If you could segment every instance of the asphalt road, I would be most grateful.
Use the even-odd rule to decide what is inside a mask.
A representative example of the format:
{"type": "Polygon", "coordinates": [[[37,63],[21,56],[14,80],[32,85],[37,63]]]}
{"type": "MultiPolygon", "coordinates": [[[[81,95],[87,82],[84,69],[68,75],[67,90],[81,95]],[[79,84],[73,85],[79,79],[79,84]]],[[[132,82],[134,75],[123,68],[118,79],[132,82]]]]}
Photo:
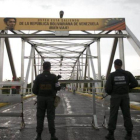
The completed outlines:
{"type": "MultiPolygon", "coordinates": [[[[96,107],[97,117],[99,128],[99,130],[94,129],[91,124],[93,118],[89,117],[56,117],[55,121],[56,125],[56,134],[59,139],[60,140],[105,140],[104,136],[107,134],[107,130],[104,128],[102,126],[104,115],[104,109],[108,111],[109,113],[109,98],[106,98],[105,102],[102,100],[96,100],[96,107]],[[103,106],[103,102],[104,104],[106,106],[103,106]]],[[[36,105],[34,105],[34,102],[36,98],[35,96],[24,101],[24,117],[26,126],[25,127],[21,132],[20,130],[21,118],[13,117],[0,117],[0,140],[33,140],[35,139],[36,131],[36,105]]],[[[56,114],[90,114],[93,112],[92,105],[92,98],[87,96],[85,96],[78,94],[73,95],[71,92],[65,91],[61,91],[57,94],[61,97],[61,102],[57,108],[56,110],[56,114]]],[[[131,110],[132,119],[134,126],[133,136],[133,140],[140,140],[140,112],[133,110],[131,110]]],[[[117,128],[115,132],[115,136],[116,140],[124,140],[125,132],[125,130],[123,126],[123,118],[121,114],[119,114],[118,117],[117,128]]],[[[14,104],[16,105],[5,106],[7,107],[0,108],[0,112],[20,112],[21,110],[21,105],[19,104],[14,104]]],[[[42,136],[42,140],[50,140],[50,135],[48,131],[47,120],[45,118],[44,129],[42,136]]],[[[108,121],[108,113],[107,113],[106,117],[108,121]]]]}
{"type": "Polygon", "coordinates": [[[129,96],[131,101],[140,102],[140,93],[129,93],[129,96]]]}

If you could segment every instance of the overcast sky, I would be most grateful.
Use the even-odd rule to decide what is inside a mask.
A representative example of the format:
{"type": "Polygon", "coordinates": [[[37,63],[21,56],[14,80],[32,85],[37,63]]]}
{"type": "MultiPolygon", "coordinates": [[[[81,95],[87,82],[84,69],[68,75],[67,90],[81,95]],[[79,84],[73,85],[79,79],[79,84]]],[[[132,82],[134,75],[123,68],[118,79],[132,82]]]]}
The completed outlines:
{"type": "MultiPolygon", "coordinates": [[[[49,18],[59,18],[59,11],[62,10],[64,11],[64,18],[119,18],[125,18],[126,22],[126,24],[139,40],[140,40],[140,26],[139,28],[140,22],[140,0],[23,0],[0,0],[0,17],[35,17],[42,18],[40,17],[49,18]]],[[[139,63],[140,59],[136,52],[133,49],[130,44],[126,41],[124,42],[125,48],[125,53],[126,69],[131,71],[132,72],[136,71],[136,70],[140,69],[140,67],[139,63]]],[[[101,43],[101,52],[103,55],[102,62],[103,68],[102,67],[102,72],[104,75],[107,67],[105,62],[104,64],[104,57],[109,55],[108,51],[107,53],[105,46],[111,48],[112,46],[112,40],[111,43],[106,42],[106,45],[104,41],[102,42],[101,43]]],[[[4,79],[8,79],[9,78],[5,72],[4,75],[4,79]]]]}

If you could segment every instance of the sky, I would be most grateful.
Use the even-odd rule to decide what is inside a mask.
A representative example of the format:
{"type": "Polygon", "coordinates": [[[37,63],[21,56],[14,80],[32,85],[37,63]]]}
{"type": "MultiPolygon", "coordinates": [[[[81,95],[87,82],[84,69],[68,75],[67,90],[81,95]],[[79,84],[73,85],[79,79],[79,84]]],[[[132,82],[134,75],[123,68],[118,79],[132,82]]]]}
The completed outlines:
{"type": "MultiPolygon", "coordinates": [[[[138,0],[83,0],[31,0],[0,0],[0,17],[20,17],[27,18],[25,17],[38,18],[59,18],[59,11],[62,10],[64,11],[64,18],[125,18],[126,24],[129,28],[134,34],[137,38],[139,41],[140,39],[140,27],[139,29],[140,21],[140,1],[138,0]]],[[[140,67],[139,63],[140,59],[138,55],[133,48],[125,38],[124,40],[125,62],[126,70],[132,71],[131,72],[135,75],[140,75],[140,67]]],[[[108,39],[101,39],[101,59],[102,71],[102,75],[105,75],[108,64],[109,57],[113,41],[114,40],[108,39]]],[[[19,63],[20,65],[19,59],[20,57],[18,52],[20,52],[21,43],[19,39],[11,42],[13,56],[14,58],[17,71],[17,75],[20,76],[20,68],[19,63]]],[[[7,55],[5,52],[4,67],[4,72],[3,79],[11,79],[11,73],[7,71],[11,68],[8,65],[8,60],[6,56],[7,55]]],[[[26,55],[28,56],[30,52],[30,46],[26,48],[26,55]]],[[[96,44],[95,44],[91,46],[91,50],[95,49],[96,50],[96,44]]],[[[115,57],[116,58],[118,58],[118,49],[115,57]]],[[[92,50],[92,54],[96,53],[97,52],[92,50]]],[[[95,61],[95,65],[97,65],[96,63],[95,61]]],[[[112,68],[113,72],[114,68],[112,68]]],[[[96,70],[97,72],[97,67],[96,70]]]]}

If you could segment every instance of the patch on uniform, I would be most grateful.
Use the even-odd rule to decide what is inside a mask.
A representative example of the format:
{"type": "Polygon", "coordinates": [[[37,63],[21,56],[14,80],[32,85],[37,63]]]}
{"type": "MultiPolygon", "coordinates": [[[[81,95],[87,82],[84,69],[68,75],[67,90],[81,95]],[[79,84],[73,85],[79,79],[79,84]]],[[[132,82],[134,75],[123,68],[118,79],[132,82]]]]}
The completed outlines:
{"type": "Polygon", "coordinates": [[[114,79],[114,81],[124,81],[125,80],[125,76],[115,76],[114,79]]]}
{"type": "Polygon", "coordinates": [[[121,85],[126,84],[125,76],[115,76],[114,79],[116,85],[120,85],[119,84],[121,85]]]}
{"type": "Polygon", "coordinates": [[[115,82],[115,84],[126,84],[126,81],[122,82],[115,82]]]}
{"type": "Polygon", "coordinates": [[[40,87],[41,90],[52,90],[52,85],[50,84],[41,84],[40,87]]]}

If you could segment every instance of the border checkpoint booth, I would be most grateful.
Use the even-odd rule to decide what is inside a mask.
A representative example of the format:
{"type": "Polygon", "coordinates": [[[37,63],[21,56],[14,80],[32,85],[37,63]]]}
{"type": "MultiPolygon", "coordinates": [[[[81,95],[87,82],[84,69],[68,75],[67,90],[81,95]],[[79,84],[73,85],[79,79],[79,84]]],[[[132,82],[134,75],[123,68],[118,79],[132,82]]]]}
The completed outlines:
{"type": "MultiPolygon", "coordinates": [[[[27,87],[29,76],[31,74],[32,87],[33,85],[33,81],[35,76],[43,71],[42,65],[44,61],[50,61],[52,65],[51,71],[57,74],[61,74],[64,79],[59,81],[62,83],[70,83],[72,88],[75,83],[78,88],[78,90],[83,91],[84,87],[84,83],[88,83],[88,87],[90,87],[90,83],[92,83],[93,105],[93,110],[92,114],[76,114],[71,115],[61,114],[55,116],[62,117],[92,117],[92,122],[94,127],[98,130],[98,122],[96,114],[95,92],[101,92],[101,90],[96,88],[101,86],[101,58],[100,43],[103,38],[113,38],[113,43],[112,48],[108,65],[106,77],[110,73],[111,69],[117,46],[119,46],[119,56],[123,63],[123,69],[125,69],[124,50],[124,46],[123,39],[127,39],[140,57],[140,42],[125,24],[125,18],[114,18],[90,19],[68,18],[16,18],[8,17],[10,18],[3,17],[5,18],[0,18],[0,81],[0,88],[7,85],[11,86],[17,85],[22,88],[21,94],[24,94],[27,87]],[[21,40],[21,77],[20,81],[16,82],[8,82],[3,81],[4,49],[5,48],[7,49],[7,53],[10,61],[11,70],[13,77],[17,77],[16,68],[14,62],[14,58],[12,54],[10,42],[14,38],[21,40]],[[4,19],[15,19],[15,25],[11,28],[5,24],[4,19]],[[97,42],[97,56],[92,56],[91,45],[97,42]],[[28,43],[31,49],[29,57],[25,55],[25,47],[28,43]],[[95,65],[93,60],[97,59],[98,69],[95,73],[95,65]],[[27,71],[24,71],[25,65],[25,60],[29,60],[28,61],[27,71]],[[91,73],[93,77],[91,81],[91,79],[91,73]],[[31,73],[29,72],[31,67],[31,73]]],[[[1,101],[12,102],[14,97],[15,102],[20,101],[20,97],[21,96],[17,95],[17,99],[12,95],[2,95],[2,91],[0,90],[1,101]]],[[[10,116],[21,116],[21,114],[16,115],[17,114],[4,114],[10,116]]],[[[2,117],[1,113],[0,117],[2,117]]],[[[23,120],[23,114],[22,117],[23,120]]]]}

